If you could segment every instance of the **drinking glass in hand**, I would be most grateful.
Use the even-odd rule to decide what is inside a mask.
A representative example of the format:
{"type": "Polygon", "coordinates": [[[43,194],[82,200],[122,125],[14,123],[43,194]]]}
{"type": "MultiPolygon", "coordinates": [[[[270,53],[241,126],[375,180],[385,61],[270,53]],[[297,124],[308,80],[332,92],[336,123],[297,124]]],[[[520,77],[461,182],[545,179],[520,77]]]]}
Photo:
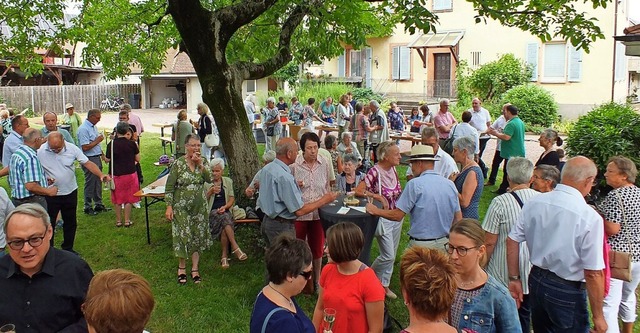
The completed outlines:
{"type": "Polygon", "coordinates": [[[332,327],[334,323],[335,320],[336,310],[332,308],[325,308],[323,312],[323,321],[322,323],[323,333],[332,333],[332,327]]]}

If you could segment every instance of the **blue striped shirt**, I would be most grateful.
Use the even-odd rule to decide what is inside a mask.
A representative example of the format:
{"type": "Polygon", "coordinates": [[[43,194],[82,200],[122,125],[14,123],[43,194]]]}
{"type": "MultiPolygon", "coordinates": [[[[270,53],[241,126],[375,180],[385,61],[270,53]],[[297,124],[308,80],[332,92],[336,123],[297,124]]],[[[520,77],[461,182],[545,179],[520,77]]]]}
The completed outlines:
{"type": "Polygon", "coordinates": [[[16,199],[22,199],[34,195],[34,194],[26,189],[25,184],[32,182],[36,182],[43,187],[47,187],[47,181],[42,167],[37,157],[36,151],[32,148],[26,145],[22,145],[13,154],[10,161],[9,175],[10,185],[12,193],[12,197],[16,199]]]}

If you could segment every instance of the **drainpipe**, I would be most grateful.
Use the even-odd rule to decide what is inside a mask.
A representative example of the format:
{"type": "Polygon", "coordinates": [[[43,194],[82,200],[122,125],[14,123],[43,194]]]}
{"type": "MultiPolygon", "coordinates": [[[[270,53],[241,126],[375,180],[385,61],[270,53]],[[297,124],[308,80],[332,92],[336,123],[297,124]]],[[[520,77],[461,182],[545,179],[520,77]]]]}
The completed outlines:
{"type": "MultiPolygon", "coordinates": [[[[613,64],[612,69],[611,92],[611,102],[614,102],[615,88],[615,83],[616,61],[617,51],[616,42],[614,38],[613,43],[613,64]]],[[[614,37],[617,33],[617,26],[618,10],[619,0],[614,0],[615,4],[614,11],[614,22],[613,35],[614,37]]]]}

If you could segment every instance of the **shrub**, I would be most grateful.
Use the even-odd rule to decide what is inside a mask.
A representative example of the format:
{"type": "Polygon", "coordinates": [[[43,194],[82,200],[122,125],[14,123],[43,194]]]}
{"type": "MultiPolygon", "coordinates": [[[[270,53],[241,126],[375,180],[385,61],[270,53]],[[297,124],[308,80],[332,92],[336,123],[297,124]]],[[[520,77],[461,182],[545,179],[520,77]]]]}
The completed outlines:
{"type": "MultiPolygon", "coordinates": [[[[567,141],[567,151],[570,156],[583,155],[593,160],[598,167],[600,178],[604,173],[608,159],[617,155],[621,155],[630,158],[640,167],[640,159],[637,148],[640,144],[640,116],[629,106],[613,103],[607,103],[597,107],[587,114],[580,117],[570,131],[567,141]]],[[[635,183],[640,184],[640,177],[635,183]]]]}
{"type": "Polygon", "coordinates": [[[519,116],[526,125],[533,127],[538,126],[545,127],[549,127],[558,120],[558,106],[550,92],[539,86],[532,84],[527,84],[518,86],[512,88],[502,95],[502,104],[506,103],[510,103],[516,106],[519,110],[519,116]]]}
{"type": "Polygon", "coordinates": [[[502,94],[513,87],[529,82],[532,74],[532,69],[521,60],[517,58],[512,54],[505,54],[500,59],[488,63],[475,70],[471,75],[468,82],[471,92],[485,101],[491,101],[498,100],[502,94]]]}

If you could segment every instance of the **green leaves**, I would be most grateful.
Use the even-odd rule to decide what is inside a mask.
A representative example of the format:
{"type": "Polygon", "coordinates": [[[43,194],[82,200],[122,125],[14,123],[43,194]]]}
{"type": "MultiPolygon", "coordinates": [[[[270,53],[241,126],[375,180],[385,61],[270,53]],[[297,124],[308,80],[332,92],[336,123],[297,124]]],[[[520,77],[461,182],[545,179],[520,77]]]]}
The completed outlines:
{"type": "Polygon", "coordinates": [[[523,84],[528,82],[531,75],[531,70],[524,62],[517,58],[512,54],[505,54],[499,59],[488,63],[473,71],[468,80],[468,86],[475,95],[481,97],[483,100],[490,101],[498,100],[503,93],[515,86],[523,84]]]}
{"type": "MultiPolygon", "coordinates": [[[[636,149],[640,144],[640,116],[630,106],[613,103],[607,103],[599,106],[578,119],[569,134],[567,141],[567,150],[570,156],[582,155],[592,159],[598,167],[600,176],[605,172],[607,162],[612,156],[620,155],[630,158],[640,167],[640,158],[636,149]]],[[[636,183],[640,185],[640,177],[636,183]]]]}
{"type": "Polygon", "coordinates": [[[551,127],[558,119],[558,106],[550,92],[540,86],[533,84],[524,84],[512,88],[502,95],[502,100],[501,104],[510,103],[516,106],[519,110],[519,116],[527,126],[540,126],[546,128],[551,127]]]}

